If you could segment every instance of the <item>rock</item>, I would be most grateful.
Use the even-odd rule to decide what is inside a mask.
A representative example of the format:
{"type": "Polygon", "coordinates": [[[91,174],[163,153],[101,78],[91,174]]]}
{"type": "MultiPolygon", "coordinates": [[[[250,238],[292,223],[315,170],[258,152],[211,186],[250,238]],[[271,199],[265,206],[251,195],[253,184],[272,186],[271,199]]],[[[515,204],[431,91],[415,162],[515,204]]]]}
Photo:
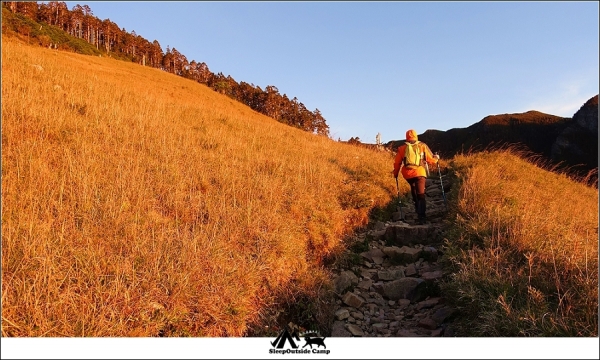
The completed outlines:
{"type": "Polygon", "coordinates": [[[373,281],[369,279],[369,280],[360,281],[357,286],[358,288],[366,290],[369,290],[373,283],[373,281]]]}
{"type": "Polygon", "coordinates": [[[441,195],[442,193],[442,192],[441,188],[433,188],[435,189],[428,190],[426,193],[427,196],[430,197],[436,197],[441,195]]]}
{"type": "Polygon", "coordinates": [[[380,294],[383,294],[383,287],[384,283],[382,282],[375,282],[377,283],[373,283],[372,286],[373,290],[380,294]]]}
{"type": "Polygon", "coordinates": [[[375,265],[380,265],[382,264],[384,260],[383,261],[383,257],[381,257],[373,256],[373,263],[377,264],[375,265]]]}
{"type": "Polygon", "coordinates": [[[451,308],[447,306],[444,306],[436,311],[431,317],[437,324],[441,324],[447,319],[453,315],[455,311],[451,308]]]}
{"type": "Polygon", "coordinates": [[[402,220],[403,220],[403,218],[401,212],[393,212],[392,215],[392,220],[396,222],[402,220]]]}
{"type": "Polygon", "coordinates": [[[390,258],[393,258],[401,252],[399,247],[395,246],[390,246],[392,247],[384,247],[382,250],[383,253],[390,258]]]}
{"type": "Polygon", "coordinates": [[[332,327],[331,337],[352,337],[352,334],[348,331],[347,331],[345,327],[345,323],[342,321],[335,321],[332,327]]]}
{"type": "Polygon", "coordinates": [[[417,232],[417,236],[415,237],[419,240],[415,242],[417,243],[422,244],[429,244],[433,242],[435,238],[435,234],[437,230],[437,229],[434,225],[430,224],[424,224],[426,225],[421,225],[417,227],[416,228],[417,232]]]}
{"type": "Polygon", "coordinates": [[[361,256],[375,263],[374,258],[379,258],[383,259],[384,256],[385,258],[385,254],[380,249],[376,248],[374,248],[369,251],[360,253],[361,256]]]}
{"type": "Polygon", "coordinates": [[[438,260],[438,252],[435,248],[428,246],[423,249],[423,253],[422,255],[425,260],[434,262],[438,260]]]}
{"type": "Polygon", "coordinates": [[[375,248],[371,250],[370,251],[361,253],[360,255],[366,259],[376,264],[376,265],[380,265],[383,263],[383,259],[385,255],[379,248],[375,248]]]}
{"type": "Polygon", "coordinates": [[[369,315],[371,315],[371,316],[375,314],[375,310],[377,309],[377,305],[372,303],[368,304],[367,305],[368,310],[369,308],[368,312],[369,310],[369,315]]]}
{"type": "Polygon", "coordinates": [[[347,290],[351,288],[352,284],[352,277],[348,274],[352,272],[346,271],[344,271],[333,280],[334,290],[335,288],[336,293],[340,294],[347,290]]]}
{"type": "Polygon", "coordinates": [[[360,327],[357,326],[352,324],[346,324],[345,327],[352,335],[352,336],[361,337],[364,335],[364,334],[360,327]]]}
{"type": "Polygon", "coordinates": [[[439,270],[437,267],[433,267],[426,261],[422,263],[421,264],[419,268],[419,272],[422,273],[430,272],[434,271],[439,270]]]}
{"type": "Polygon", "coordinates": [[[396,334],[396,336],[401,337],[420,337],[420,335],[419,335],[414,332],[404,329],[400,329],[396,334]]]}
{"type": "MultiPolygon", "coordinates": [[[[369,295],[373,298],[379,300],[383,300],[383,297],[381,293],[377,292],[370,292],[369,295]]],[[[384,301],[381,303],[383,304],[386,302],[384,301]]]]}
{"type": "Polygon", "coordinates": [[[418,326],[421,327],[431,330],[437,329],[438,325],[433,319],[429,318],[424,318],[426,319],[423,319],[418,322],[418,326]]]}
{"type": "Polygon", "coordinates": [[[359,279],[354,272],[348,270],[341,273],[350,279],[352,285],[357,285],[359,281],[359,279]]]}
{"type": "Polygon", "coordinates": [[[383,284],[383,295],[391,300],[407,299],[411,300],[414,298],[416,290],[419,285],[425,282],[421,279],[413,278],[404,278],[388,282],[383,284]]]}
{"type": "Polygon", "coordinates": [[[417,275],[417,273],[416,268],[414,264],[409,264],[406,268],[404,272],[405,272],[405,276],[409,277],[417,275]]]}
{"type": "Polygon", "coordinates": [[[421,249],[411,247],[403,246],[404,247],[400,248],[400,252],[395,256],[393,260],[403,264],[407,264],[412,263],[418,260],[421,255],[422,251],[421,249]]]}
{"type": "Polygon", "coordinates": [[[437,270],[437,271],[430,272],[426,272],[422,274],[421,273],[421,278],[426,281],[431,281],[439,279],[443,277],[443,273],[441,270],[437,270]]]}
{"type": "Polygon", "coordinates": [[[351,292],[347,292],[342,298],[342,301],[347,305],[359,309],[365,301],[363,298],[351,292]]]}
{"type": "Polygon", "coordinates": [[[400,269],[395,269],[397,270],[384,270],[378,271],[377,276],[378,276],[378,280],[389,281],[399,279],[404,277],[404,270],[400,269]]]}
{"type": "Polygon", "coordinates": [[[439,303],[440,299],[439,297],[435,297],[437,298],[433,298],[419,302],[416,306],[416,310],[427,309],[428,309],[433,307],[439,303]]]}
{"type": "Polygon", "coordinates": [[[385,230],[385,223],[382,222],[382,221],[378,221],[375,223],[374,230],[378,231],[383,230],[385,230]]]}
{"type": "Polygon", "coordinates": [[[384,323],[376,323],[372,325],[373,328],[378,329],[386,329],[388,328],[388,324],[384,323]]]}
{"type": "Polygon", "coordinates": [[[346,309],[340,309],[335,312],[335,316],[337,320],[343,320],[349,318],[350,314],[348,310],[346,309]]]}
{"type": "Polygon", "coordinates": [[[368,232],[368,235],[372,237],[373,239],[377,240],[384,239],[385,234],[386,230],[384,229],[382,230],[373,230],[368,232]]]}
{"type": "Polygon", "coordinates": [[[351,282],[346,278],[341,276],[337,276],[333,281],[334,291],[338,294],[340,294],[347,290],[351,289],[351,282]]]}
{"type": "Polygon", "coordinates": [[[442,327],[437,329],[433,330],[432,331],[430,335],[432,337],[440,337],[443,331],[442,327]]]}
{"type": "Polygon", "coordinates": [[[402,310],[410,305],[410,300],[406,299],[401,299],[397,301],[397,305],[398,309],[402,310]]]}
{"type": "Polygon", "coordinates": [[[364,319],[364,315],[362,313],[358,312],[353,312],[352,311],[351,316],[355,318],[355,319],[362,320],[364,319]]]}
{"type": "MultiPolygon", "coordinates": [[[[404,225],[391,225],[393,226],[388,226],[384,235],[385,240],[389,243],[402,243],[403,237],[403,233],[404,225]]],[[[394,220],[397,221],[396,217],[394,220]]]]}
{"type": "Polygon", "coordinates": [[[365,279],[372,279],[372,278],[375,273],[372,271],[365,269],[361,269],[361,276],[365,279]]]}

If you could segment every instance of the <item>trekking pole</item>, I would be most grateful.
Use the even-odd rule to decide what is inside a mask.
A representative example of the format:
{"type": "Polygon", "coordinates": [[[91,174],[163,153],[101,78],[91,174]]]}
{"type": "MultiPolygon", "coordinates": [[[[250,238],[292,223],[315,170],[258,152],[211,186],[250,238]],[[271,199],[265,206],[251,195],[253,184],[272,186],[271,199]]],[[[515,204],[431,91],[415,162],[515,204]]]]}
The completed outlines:
{"type": "MultiPolygon", "coordinates": [[[[442,192],[446,211],[448,211],[447,201],[446,198],[444,190],[443,182],[441,172],[439,165],[439,158],[437,162],[436,162],[440,179],[440,185],[442,192]]],[[[435,154],[439,156],[436,151],[436,153],[435,154]]]]}
{"type": "Polygon", "coordinates": [[[398,199],[400,211],[401,220],[404,221],[404,218],[402,210],[402,205],[400,195],[399,187],[398,183],[398,179],[396,176],[396,180],[398,195],[398,199]]]}

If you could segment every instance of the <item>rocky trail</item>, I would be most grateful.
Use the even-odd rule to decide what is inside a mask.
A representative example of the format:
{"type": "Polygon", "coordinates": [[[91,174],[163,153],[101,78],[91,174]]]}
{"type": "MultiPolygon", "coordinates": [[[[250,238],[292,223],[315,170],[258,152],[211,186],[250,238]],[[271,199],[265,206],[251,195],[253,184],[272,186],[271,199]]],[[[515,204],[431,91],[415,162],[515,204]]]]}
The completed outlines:
{"type": "MultiPolygon", "coordinates": [[[[444,270],[438,262],[442,254],[446,210],[439,179],[428,178],[426,184],[427,206],[427,223],[419,226],[412,201],[403,201],[401,210],[404,217],[403,222],[398,206],[390,221],[378,221],[372,230],[357,234],[358,240],[369,246],[356,254],[348,250],[357,260],[348,268],[335,269],[334,285],[337,298],[331,337],[425,337],[454,336],[450,323],[455,310],[445,302],[439,288],[439,281],[445,274],[444,270]]],[[[450,186],[449,180],[443,179],[444,191],[447,197],[450,186]]]]}

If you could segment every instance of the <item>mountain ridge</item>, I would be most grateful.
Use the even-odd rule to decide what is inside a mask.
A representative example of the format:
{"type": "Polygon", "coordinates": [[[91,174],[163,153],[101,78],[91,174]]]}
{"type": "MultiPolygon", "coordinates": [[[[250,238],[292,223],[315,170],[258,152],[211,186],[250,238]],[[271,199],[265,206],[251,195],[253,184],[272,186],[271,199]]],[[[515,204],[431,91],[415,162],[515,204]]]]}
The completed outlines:
{"type": "MultiPolygon", "coordinates": [[[[442,157],[449,158],[459,153],[470,152],[508,145],[518,145],[526,151],[534,153],[540,156],[549,163],[562,169],[568,168],[578,175],[584,176],[591,171],[597,171],[598,165],[597,147],[598,95],[595,95],[585,102],[573,117],[566,118],[533,110],[522,113],[509,113],[486,116],[481,120],[465,128],[453,128],[446,131],[430,129],[418,135],[420,141],[427,143],[433,152],[439,152],[442,157]]],[[[392,140],[383,145],[393,151],[405,140],[392,140]]]]}

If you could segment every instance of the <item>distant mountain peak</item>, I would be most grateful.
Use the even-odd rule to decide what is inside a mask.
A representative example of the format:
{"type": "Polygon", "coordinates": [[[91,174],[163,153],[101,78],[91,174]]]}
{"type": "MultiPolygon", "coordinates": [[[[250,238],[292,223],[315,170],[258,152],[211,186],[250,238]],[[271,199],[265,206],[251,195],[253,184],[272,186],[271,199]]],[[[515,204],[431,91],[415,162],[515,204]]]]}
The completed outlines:
{"type": "Polygon", "coordinates": [[[495,115],[490,115],[481,120],[480,123],[487,125],[513,125],[521,123],[538,124],[545,124],[543,125],[562,122],[569,118],[565,118],[549,114],[534,110],[532,110],[522,113],[503,114],[495,115]]]}

